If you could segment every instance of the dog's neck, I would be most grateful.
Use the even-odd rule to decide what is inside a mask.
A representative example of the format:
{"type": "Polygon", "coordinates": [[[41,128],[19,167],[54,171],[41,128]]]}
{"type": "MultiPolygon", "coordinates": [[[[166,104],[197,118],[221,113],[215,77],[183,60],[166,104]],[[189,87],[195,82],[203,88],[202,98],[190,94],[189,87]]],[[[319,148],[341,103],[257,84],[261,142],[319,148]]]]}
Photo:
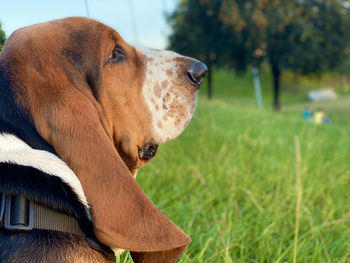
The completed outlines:
{"type": "Polygon", "coordinates": [[[9,163],[23,166],[30,167],[37,169],[49,175],[53,176],[58,177],[65,183],[70,186],[75,193],[78,197],[80,202],[88,209],[88,205],[83,189],[79,180],[75,174],[68,166],[68,165],[55,155],[49,152],[42,150],[37,150],[32,148],[26,143],[15,136],[10,134],[0,134],[0,163],[9,163]]]}
{"type": "Polygon", "coordinates": [[[80,239],[86,238],[90,246],[111,258],[112,251],[97,241],[94,236],[90,210],[80,182],[74,172],[59,158],[55,155],[47,151],[34,149],[17,137],[12,134],[6,133],[0,133],[0,194],[13,195],[20,195],[38,204],[49,208],[75,217],[83,234],[80,239]]]}

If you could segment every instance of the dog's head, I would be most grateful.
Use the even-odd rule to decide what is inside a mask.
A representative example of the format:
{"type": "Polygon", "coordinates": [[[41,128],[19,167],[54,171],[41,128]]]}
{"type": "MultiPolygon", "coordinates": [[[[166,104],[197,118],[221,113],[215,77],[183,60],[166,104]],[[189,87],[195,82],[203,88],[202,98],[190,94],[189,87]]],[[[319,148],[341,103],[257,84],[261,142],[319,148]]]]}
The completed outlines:
{"type": "Polygon", "coordinates": [[[111,247],[117,247],[134,251],[134,259],[156,262],[171,262],[180,256],[191,240],[158,210],[153,205],[136,183],[132,175],[156,154],[158,145],[177,137],[184,129],[192,117],[195,108],[197,93],[207,68],[201,62],[167,51],[136,48],[126,43],[115,30],[94,20],[83,18],[68,18],[35,25],[18,30],[7,40],[1,58],[10,69],[14,81],[13,90],[16,101],[26,109],[36,130],[47,142],[51,144],[57,153],[73,170],[80,180],[91,209],[96,236],[103,243],[111,247]]]}
{"type": "Polygon", "coordinates": [[[158,145],[176,137],[182,132],[189,122],[195,109],[197,93],[204,76],[206,69],[205,65],[193,59],[181,56],[173,52],[147,49],[134,48],[127,44],[115,33],[114,39],[107,50],[108,59],[102,72],[104,83],[111,106],[111,121],[114,125],[113,129],[114,143],[124,161],[132,172],[139,168],[156,154],[158,145]]]}

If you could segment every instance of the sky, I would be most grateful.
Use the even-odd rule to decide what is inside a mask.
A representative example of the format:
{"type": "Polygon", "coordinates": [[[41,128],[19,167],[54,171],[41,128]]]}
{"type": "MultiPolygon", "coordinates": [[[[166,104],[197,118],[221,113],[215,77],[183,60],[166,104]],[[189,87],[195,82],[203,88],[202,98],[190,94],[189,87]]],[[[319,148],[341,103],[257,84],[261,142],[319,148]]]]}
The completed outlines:
{"type": "Polygon", "coordinates": [[[108,25],[117,30],[126,41],[133,45],[143,46],[161,49],[165,48],[167,44],[167,36],[170,31],[165,18],[164,14],[173,11],[179,0],[0,0],[0,21],[7,37],[15,30],[25,26],[60,18],[71,16],[83,16],[95,19],[108,25]],[[85,2],[87,2],[88,10],[86,7],[85,2]]]}

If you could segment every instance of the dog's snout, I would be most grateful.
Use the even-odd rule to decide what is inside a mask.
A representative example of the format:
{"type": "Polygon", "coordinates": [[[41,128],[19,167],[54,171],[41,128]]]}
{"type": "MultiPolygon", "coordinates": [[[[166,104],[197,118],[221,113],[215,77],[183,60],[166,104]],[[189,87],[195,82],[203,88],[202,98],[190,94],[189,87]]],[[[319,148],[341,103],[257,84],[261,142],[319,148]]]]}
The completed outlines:
{"type": "Polygon", "coordinates": [[[206,71],[207,73],[207,68],[205,64],[201,62],[196,60],[197,61],[192,62],[188,70],[187,71],[187,76],[192,85],[194,85],[198,87],[203,81],[206,71]]]}

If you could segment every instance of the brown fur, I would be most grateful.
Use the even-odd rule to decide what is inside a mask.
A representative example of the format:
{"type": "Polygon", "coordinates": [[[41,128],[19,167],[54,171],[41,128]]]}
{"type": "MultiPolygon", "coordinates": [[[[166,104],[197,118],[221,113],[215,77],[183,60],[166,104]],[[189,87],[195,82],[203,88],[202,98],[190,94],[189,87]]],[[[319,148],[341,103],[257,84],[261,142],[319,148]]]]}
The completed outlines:
{"type": "Polygon", "coordinates": [[[0,236],[1,240],[6,240],[13,253],[8,254],[7,251],[0,251],[0,262],[13,263],[37,263],[41,262],[50,263],[64,262],[75,263],[111,263],[111,260],[106,257],[101,253],[91,248],[90,247],[83,236],[79,236],[72,234],[53,231],[32,230],[33,234],[36,238],[35,242],[28,242],[24,249],[22,245],[20,251],[13,247],[16,243],[15,239],[20,239],[22,242],[27,239],[22,239],[27,232],[22,233],[16,232],[0,232],[0,236]],[[58,249],[51,249],[54,247],[58,249]]]}
{"type": "Polygon", "coordinates": [[[150,143],[150,114],[140,94],[145,72],[145,63],[143,58],[138,55],[134,48],[126,43],[115,30],[96,21],[84,18],[69,18],[40,24],[17,31],[7,40],[2,56],[12,61],[12,71],[16,77],[17,83],[15,92],[17,100],[27,109],[38,132],[46,141],[52,145],[60,157],[69,165],[79,178],[91,207],[96,237],[103,243],[113,248],[116,247],[138,252],[135,256],[135,262],[173,262],[182,254],[190,242],[190,238],[158,210],[147,197],[131,175],[146,163],[138,157],[138,150],[146,143],[150,143]],[[106,63],[108,57],[116,45],[122,46],[127,55],[127,60],[117,64],[106,63]]]}

